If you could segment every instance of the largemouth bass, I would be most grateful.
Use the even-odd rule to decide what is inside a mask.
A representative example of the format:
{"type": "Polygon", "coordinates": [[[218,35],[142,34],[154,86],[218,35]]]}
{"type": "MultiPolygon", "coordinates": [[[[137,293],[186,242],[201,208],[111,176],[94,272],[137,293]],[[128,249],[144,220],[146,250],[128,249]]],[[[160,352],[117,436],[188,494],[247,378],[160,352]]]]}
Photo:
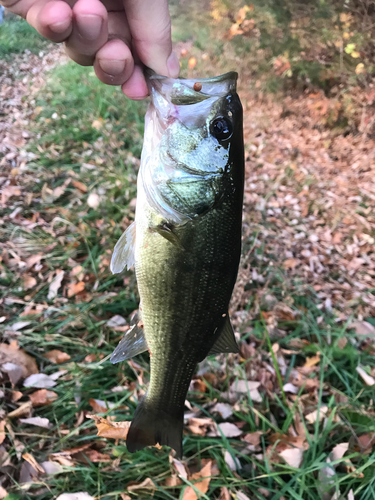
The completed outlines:
{"type": "Polygon", "coordinates": [[[147,393],[137,407],[127,438],[128,451],[133,452],[157,443],[170,446],[181,456],[182,446],[184,403],[190,382],[197,364],[209,354],[238,351],[228,313],[228,306],[236,279],[240,257],[244,170],[244,158],[242,120],[242,108],[236,89],[237,74],[233,72],[217,77],[199,80],[172,79],[156,75],[147,76],[151,100],[146,116],[144,143],[137,186],[136,221],[126,230],[116,245],[111,264],[112,272],[117,273],[134,265],[141,301],[138,316],[112,355],[111,362],[120,362],[148,349],[150,356],[150,383],[147,393]]]}

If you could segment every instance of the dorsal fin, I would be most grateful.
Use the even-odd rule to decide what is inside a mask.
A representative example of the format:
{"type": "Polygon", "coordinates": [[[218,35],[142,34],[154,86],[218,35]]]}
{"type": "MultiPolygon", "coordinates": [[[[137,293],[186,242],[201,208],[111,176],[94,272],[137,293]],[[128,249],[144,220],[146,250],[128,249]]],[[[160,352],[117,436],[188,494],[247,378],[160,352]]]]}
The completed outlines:
{"type": "Polygon", "coordinates": [[[113,365],[117,363],[131,358],[149,349],[148,348],[144,335],[143,324],[138,312],[134,316],[132,320],[130,329],[126,331],[123,337],[118,345],[112,354],[110,360],[113,365]]]}
{"type": "Polygon", "coordinates": [[[222,353],[239,353],[239,348],[235,339],[233,327],[232,327],[228,313],[227,313],[225,322],[221,332],[218,338],[213,346],[207,355],[214,355],[222,353]]]}
{"type": "Polygon", "coordinates": [[[125,231],[120,238],[116,244],[113,253],[110,267],[113,274],[121,273],[125,268],[130,269],[134,265],[135,261],[135,250],[136,228],[136,224],[134,221],[125,231]]]}

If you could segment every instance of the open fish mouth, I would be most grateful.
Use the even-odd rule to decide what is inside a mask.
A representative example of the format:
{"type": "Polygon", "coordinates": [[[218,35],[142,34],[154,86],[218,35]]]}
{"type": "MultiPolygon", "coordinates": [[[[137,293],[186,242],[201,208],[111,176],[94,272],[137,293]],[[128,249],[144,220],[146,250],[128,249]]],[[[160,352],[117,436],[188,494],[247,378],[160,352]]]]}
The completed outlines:
{"type": "Polygon", "coordinates": [[[159,94],[170,103],[176,105],[193,105],[214,97],[218,98],[223,97],[229,93],[236,92],[236,86],[238,75],[236,72],[228,72],[222,75],[214,77],[199,79],[174,79],[156,74],[151,70],[147,69],[145,73],[147,82],[152,99],[155,99],[155,93],[159,94]]]}

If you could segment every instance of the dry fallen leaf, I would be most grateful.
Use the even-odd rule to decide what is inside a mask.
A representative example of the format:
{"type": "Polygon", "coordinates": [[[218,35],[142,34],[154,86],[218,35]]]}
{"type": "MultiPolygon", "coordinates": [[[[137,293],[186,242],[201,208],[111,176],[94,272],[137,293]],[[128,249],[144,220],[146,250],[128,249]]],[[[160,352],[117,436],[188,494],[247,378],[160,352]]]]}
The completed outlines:
{"type": "Polygon", "coordinates": [[[0,344],[0,366],[5,364],[10,363],[17,366],[21,368],[21,377],[26,378],[31,375],[38,373],[38,368],[35,359],[26,353],[25,351],[14,344],[4,344],[0,344]]]}
{"type": "Polygon", "coordinates": [[[6,435],[5,430],[6,421],[5,420],[1,420],[3,421],[0,421],[0,444],[2,444],[5,439],[6,435]]]}
{"type": "Polygon", "coordinates": [[[50,300],[54,299],[57,295],[57,293],[60,287],[61,287],[62,281],[64,277],[65,272],[62,270],[58,270],[57,269],[55,278],[52,281],[49,286],[49,290],[47,298],[50,300]]]}
{"type": "Polygon", "coordinates": [[[72,180],[72,182],[71,182],[73,186],[83,193],[86,193],[87,191],[87,186],[81,182],[77,180],[72,180]]]}
{"type": "Polygon", "coordinates": [[[37,280],[32,276],[27,274],[23,276],[24,289],[27,290],[31,289],[35,287],[37,283],[37,280]]]}
{"type": "Polygon", "coordinates": [[[319,414],[319,421],[322,421],[327,415],[328,411],[328,407],[324,405],[322,405],[319,410],[315,410],[312,412],[306,415],[306,420],[311,424],[315,423],[318,417],[318,412],[319,414]]]}
{"type": "Polygon", "coordinates": [[[31,418],[20,419],[20,422],[26,424],[41,427],[49,429],[53,426],[47,418],[37,417],[29,417],[31,418]]]}
{"type": "Polygon", "coordinates": [[[0,500],[2,500],[8,496],[8,492],[0,485],[0,500]]]}
{"type": "Polygon", "coordinates": [[[299,265],[301,261],[299,259],[293,258],[289,258],[284,261],[283,264],[284,269],[293,269],[299,265]]]}
{"type": "Polygon", "coordinates": [[[185,479],[187,479],[188,475],[185,467],[183,463],[177,459],[174,458],[170,456],[170,459],[179,476],[185,479]]]}
{"type": "Polygon", "coordinates": [[[28,387],[43,388],[41,389],[54,387],[56,384],[55,380],[52,377],[45,374],[40,373],[36,373],[26,378],[24,382],[24,387],[28,387]]]}
{"type": "Polygon", "coordinates": [[[89,415],[86,417],[94,419],[96,426],[98,430],[97,436],[114,439],[126,439],[131,422],[129,421],[117,422],[113,422],[105,418],[94,415],[89,415]]]}
{"type": "Polygon", "coordinates": [[[356,369],[357,372],[361,377],[364,381],[366,385],[371,386],[375,385],[375,379],[364,370],[361,366],[357,366],[356,369]]]}
{"type": "Polygon", "coordinates": [[[75,493],[64,493],[60,495],[55,499],[57,500],[95,500],[94,497],[93,497],[86,492],[77,492],[75,493]]]}
{"type": "Polygon", "coordinates": [[[85,289],[85,283],[82,281],[77,282],[79,283],[69,283],[67,286],[67,296],[70,298],[76,295],[81,292],[85,289]]]}
{"type": "Polygon", "coordinates": [[[45,474],[45,471],[41,465],[39,465],[39,464],[34,457],[34,456],[29,453],[26,453],[22,455],[22,458],[32,465],[33,468],[39,473],[45,474]]]}
{"type": "Polygon", "coordinates": [[[70,355],[59,350],[55,349],[44,354],[44,357],[50,360],[52,363],[59,364],[69,361],[71,359],[70,355]]]}
{"type": "Polygon", "coordinates": [[[241,439],[243,440],[254,446],[258,446],[260,443],[260,439],[263,434],[264,434],[263,431],[254,431],[256,432],[248,433],[241,439]]]}
{"type": "Polygon", "coordinates": [[[229,438],[233,437],[237,437],[243,433],[241,429],[240,429],[235,425],[231,423],[226,422],[218,424],[217,434],[215,435],[220,436],[220,431],[225,436],[229,438]]]}
{"type": "Polygon", "coordinates": [[[193,417],[188,419],[188,429],[194,434],[205,436],[209,428],[213,428],[215,427],[215,423],[214,422],[211,418],[201,418],[193,417]]]}
{"type": "Polygon", "coordinates": [[[317,355],[312,357],[307,357],[304,366],[304,368],[310,368],[320,363],[320,353],[317,353],[317,355]]]}
{"type": "Polygon", "coordinates": [[[150,478],[146,478],[143,482],[139,483],[133,483],[129,485],[128,485],[126,489],[130,492],[135,492],[135,491],[144,489],[151,490],[155,490],[155,485],[151,479],[150,478]]]}
{"type": "Polygon", "coordinates": [[[230,417],[233,413],[232,408],[229,404],[221,403],[216,403],[214,407],[211,410],[211,412],[215,412],[220,414],[223,419],[225,420],[230,417]]]}
{"type": "Polygon", "coordinates": [[[304,449],[302,448],[290,448],[282,451],[279,454],[285,461],[290,466],[295,468],[299,468],[302,462],[304,449]]]}
{"type": "Polygon", "coordinates": [[[41,389],[29,395],[29,397],[34,407],[42,406],[50,404],[58,398],[58,396],[55,392],[47,390],[48,389],[41,389]]]}
{"type": "Polygon", "coordinates": [[[364,321],[354,321],[349,327],[354,329],[357,335],[358,335],[375,338],[375,328],[371,323],[364,321]]]}
{"type": "Polygon", "coordinates": [[[237,458],[232,456],[231,454],[227,449],[224,454],[224,459],[226,463],[231,471],[237,471],[241,469],[241,464],[239,460],[237,458]]]}
{"type": "MultiPolygon", "coordinates": [[[[208,491],[209,485],[211,478],[211,471],[212,461],[208,461],[204,467],[198,472],[192,475],[189,479],[200,492],[204,494],[208,491]]],[[[198,497],[194,490],[191,486],[187,486],[184,491],[183,495],[182,500],[197,500],[198,497]]]]}

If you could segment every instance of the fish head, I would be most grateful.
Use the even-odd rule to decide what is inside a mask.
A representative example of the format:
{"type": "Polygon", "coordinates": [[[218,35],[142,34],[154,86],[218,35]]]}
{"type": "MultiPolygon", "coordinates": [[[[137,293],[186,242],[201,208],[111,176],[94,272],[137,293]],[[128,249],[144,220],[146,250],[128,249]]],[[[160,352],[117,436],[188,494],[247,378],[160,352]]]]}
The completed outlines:
{"type": "Polygon", "coordinates": [[[153,74],[147,76],[151,102],[146,115],[145,136],[141,165],[141,179],[149,205],[168,221],[180,223],[203,214],[213,207],[222,194],[224,180],[236,175],[235,170],[236,148],[243,152],[242,125],[242,107],[236,91],[237,73],[232,72],[216,77],[198,80],[194,79],[173,79],[153,74]]]}

